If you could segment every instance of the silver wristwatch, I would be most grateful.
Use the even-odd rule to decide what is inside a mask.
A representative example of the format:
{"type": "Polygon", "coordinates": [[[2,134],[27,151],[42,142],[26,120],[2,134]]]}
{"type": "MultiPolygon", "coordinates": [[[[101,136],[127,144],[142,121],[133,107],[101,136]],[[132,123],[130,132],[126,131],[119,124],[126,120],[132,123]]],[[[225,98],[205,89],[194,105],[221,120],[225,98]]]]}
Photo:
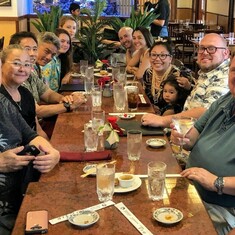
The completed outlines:
{"type": "Polygon", "coordinates": [[[221,195],[223,194],[224,182],[224,181],[223,177],[218,177],[214,182],[214,186],[216,187],[217,191],[218,194],[221,195]]]}

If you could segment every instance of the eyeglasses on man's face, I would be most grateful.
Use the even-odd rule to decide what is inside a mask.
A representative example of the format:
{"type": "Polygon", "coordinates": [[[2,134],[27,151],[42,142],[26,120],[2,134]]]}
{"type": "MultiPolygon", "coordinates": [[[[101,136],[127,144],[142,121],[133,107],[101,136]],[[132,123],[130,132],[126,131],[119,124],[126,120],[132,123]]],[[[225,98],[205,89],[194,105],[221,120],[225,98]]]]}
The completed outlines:
{"type": "Polygon", "coordinates": [[[150,53],[150,58],[154,60],[158,58],[162,59],[160,60],[165,60],[168,56],[171,57],[171,55],[169,54],[164,54],[150,53]]]}
{"type": "Polygon", "coordinates": [[[38,48],[36,47],[31,47],[27,46],[23,48],[25,49],[24,50],[28,52],[32,51],[33,53],[37,53],[38,52],[38,48]]]}
{"type": "Polygon", "coordinates": [[[19,61],[6,61],[6,63],[9,63],[13,65],[13,67],[18,68],[24,67],[25,68],[32,68],[32,63],[28,62],[23,63],[19,61]]]}
{"type": "Polygon", "coordinates": [[[206,49],[207,53],[211,54],[215,54],[218,48],[219,49],[227,49],[224,47],[220,47],[210,46],[206,47],[202,46],[198,46],[200,47],[197,47],[197,52],[200,54],[204,53],[206,49]]]}

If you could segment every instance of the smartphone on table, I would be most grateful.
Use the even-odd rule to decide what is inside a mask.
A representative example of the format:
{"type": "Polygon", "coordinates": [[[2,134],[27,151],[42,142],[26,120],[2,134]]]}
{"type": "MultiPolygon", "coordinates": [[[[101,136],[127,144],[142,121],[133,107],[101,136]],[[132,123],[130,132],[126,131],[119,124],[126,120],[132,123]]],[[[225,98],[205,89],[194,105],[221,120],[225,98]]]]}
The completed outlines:
{"type": "Polygon", "coordinates": [[[25,234],[44,234],[48,232],[48,211],[46,210],[38,210],[36,211],[28,211],[26,217],[26,223],[25,234]]]}

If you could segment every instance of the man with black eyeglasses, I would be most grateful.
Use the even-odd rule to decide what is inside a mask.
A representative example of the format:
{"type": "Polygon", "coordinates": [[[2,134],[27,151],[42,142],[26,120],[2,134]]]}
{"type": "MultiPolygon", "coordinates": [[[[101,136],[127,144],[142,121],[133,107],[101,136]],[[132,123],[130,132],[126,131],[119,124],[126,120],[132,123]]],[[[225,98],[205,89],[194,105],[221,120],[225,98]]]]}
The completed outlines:
{"type": "MultiPolygon", "coordinates": [[[[64,96],[50,89],[47,84],[45,84],[41,75],[40,66],[43,66],[50,62],[53,57],[57,52],[60,47],[60,43],[58,37],[53,33],[49,32],[45,32],[39,35],[38,38],[31,32],[22,31],[14,34],[11,37],[10,44],[18,44],[22,46],[28,53],[30,57],[30,61],[33,65],[30,76],[23,84],[32,94],[35,100],[36,109],[37,117],[43,119],[52,117],[52,121],[49,121],[51,119],[47,119],[50,123],[51,128],[42,125],[46,131],[49,137],[51,136],[54,123],[55,123],[56,115],[74,110],[74,109],[79,107],[81,104],[85,102],[85,98],[82,94],[76,95],[70,95],[64,96]]],[[[43,124],[48,122],[42,122],[43,124]]]]}
{"type": "MultiPolygon", "coordinates": [[[[209,108],[212,103],[220,97],[225,94],[229,91],[228,86],[228,80],[229,62],[230,64],[229,55],[230,53],[226,42],[224,38],[218,34],[212,33],[208,34],[200,41],[198,49],[198,57],[197,62],[200,68],[199,73],[198,71],[199,76],[196,84],[194,88],[191,92],[186,101],[184,105],[184,110],[181,112],[173,116],[186,116],[191,117],[198,118],[209,108]]],[[[142,118],[142,124],[145,125],[154,126],[169,127],[172,120],[172,115],[164,116],[164,117],[153,114],[145,114],[142,118]]]]}

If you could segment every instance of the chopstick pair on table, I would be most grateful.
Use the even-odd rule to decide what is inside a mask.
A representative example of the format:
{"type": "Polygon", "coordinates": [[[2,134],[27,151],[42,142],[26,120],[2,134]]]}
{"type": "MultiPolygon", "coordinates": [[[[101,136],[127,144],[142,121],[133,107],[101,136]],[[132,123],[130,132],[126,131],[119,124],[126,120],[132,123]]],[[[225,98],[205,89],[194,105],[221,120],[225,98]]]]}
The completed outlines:
{"type": "MultiPolygon", "coordinates": [[[[130,114],[133,115],[133,114],[138,115],[143,115],[147,113],[145,112],[129,112],[130,113],[126,112],[128,113],[124,113],[128,115],[130,114]]],[[[109,113],[110,117],[111,116],[123,115],[123,113],[109,113]]]]}
{"type": "MultiPolygon", "coordinates": [[[[86,172],[87,173],[81,175],[82,179],[83,178],[87,176],[96,172],[96,168],[92,168],[90,169],[86,172]]],[[[166,174],[166,178],[178,178],[182,177],[181,174],[166,174]]],[[[143,175],[145,174],[141,175],[137,175],[139,174],[135,175],[142,179],[147,178],[148,178],[148,175],[143,175]]],[[[117,162],[115,161],[111,161],[113,162],[104,163],[104,165],[105,165],[109,163],[112,164],[117,162]]],[[[124,171],[123,173],[125,174],[124,171]]]]}

